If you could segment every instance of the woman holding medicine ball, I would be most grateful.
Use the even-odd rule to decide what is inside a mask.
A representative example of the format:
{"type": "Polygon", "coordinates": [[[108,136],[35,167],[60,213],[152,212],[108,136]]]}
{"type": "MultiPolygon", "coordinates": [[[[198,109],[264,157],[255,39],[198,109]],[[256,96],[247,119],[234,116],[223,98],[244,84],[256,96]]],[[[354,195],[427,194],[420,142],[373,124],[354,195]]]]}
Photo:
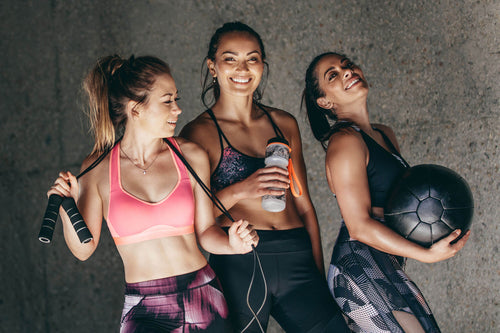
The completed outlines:
{"type": "Polygon", "coordinates": [[[337,302],[349,318],[350,328],[357,332],[440,332],[437,324],[420,291],[404,272],[404,256],[424,262],[437,262],[454,256],[466,243],[469,233],[455,243],[451,242],[460,235],[459,229],[429,248],[425,248],[404,238],[383,224],[383,208],[392,182],[400,176],[408,166],[400,155],[394,132],[387,126],[370,123],[367,107],[368,84],[361,69],[344,55],[329,52],[316,56],[307,69],[303,98],[313,133],[326,150],[326,170],[329,187],[336,197],[343,219],[340,232],[333,251],[328,277],[330,289],[337,302]]]}

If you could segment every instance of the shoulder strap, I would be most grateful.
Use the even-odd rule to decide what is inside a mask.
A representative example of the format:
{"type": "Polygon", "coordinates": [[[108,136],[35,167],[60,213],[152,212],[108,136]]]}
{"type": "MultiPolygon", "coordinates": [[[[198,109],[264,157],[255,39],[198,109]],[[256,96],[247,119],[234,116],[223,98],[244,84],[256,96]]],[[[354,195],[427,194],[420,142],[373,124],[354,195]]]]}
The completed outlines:
{"type": "Polygon", "coordinates": [[[110,191],[116,190],[116,189],[120,187],[120,172],[121,172],[119,167],[120,163],[120,153],[119,144],[121,143],[117,143],[110,152],[109,173],[109,181],[110,191]],[[117,149],[114,148],[119,148],[117,149]]]}
{"type": "Polygon", "coordinates": [[[206,111],[209,115],[213,121],[216,127],[218,132],[221,149],[221,155],[224,148],[223,143],[223,138],[230,147],[231,145],[229,141],[220,127],[216,118],[215,115],[211,109],[207,109],[206,111]]]}
{"type": "Polygon", "coordinates": [[[409,165],[400,154],[392,142],[386,135],[383,131],[377,128],[373,127],[373,129],[379,132],[382,136],[384,140],[384,141],[389,147],[392,151],[393,154],[399,157],[406,166],[409,167],[409,165]]]}
{"type": "Polygon", "coordinates": [[[285,138],[282,132],[275,122],[273,120],[271,116],[267,110],[259,103],[256,103],[257,106],[266,114],[269,119],[274,130],[276,135],[281,138],[285,139],[285,138]]]}
{"type": "MultiPolygon", "coordinates": [[[[188,171],[185,165],[176,153],[171,149],[174,160],[180,173],[182,178],[187,179],[189,179],[188,171]]],[[[164,139],[164,141],[172,143],[177,149],[180,152],[180,148],[178,143],[175,139],[174,137],[169,137],[164,139]]]]}

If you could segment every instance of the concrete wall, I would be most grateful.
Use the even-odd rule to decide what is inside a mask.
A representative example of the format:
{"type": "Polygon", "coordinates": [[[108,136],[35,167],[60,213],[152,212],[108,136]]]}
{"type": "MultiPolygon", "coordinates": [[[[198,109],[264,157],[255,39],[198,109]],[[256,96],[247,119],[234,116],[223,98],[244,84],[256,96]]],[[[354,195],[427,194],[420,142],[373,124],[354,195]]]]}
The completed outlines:
{"type": "MultiPolygon", "coordinates": [[[[52,245],[43,245],[36,239],[46,202],[45,194],[60,169],[76,171],[92,144],[82,110],[79,88],[84,73],[98,57],[112,53],[156,55],[170,62],[182,101],[183,114],[180,127],[203,110],[200,100],[200,69],[210,36],[224,21],[243,20],[261,34],[267,48],[270,73],[264,102],[287,110],[296,116],[301,127],[308,170],[310,190],[320,219],[325,257],[328,262],[339,225],[339,212],[326,184],[323,165],[324,153],[313,139],[304,114],[299,108],[305,68],[314,55],[327,50],[343,51],[363,67],[371,88],[369,99],[372,121],[386,123],[395,129],[404,155],[411,164],[434,163],[450,167],[467,179],[474,194],[476,209],[472,235],[465,249],[451,260],[434,264],[424,264],[410,260],[407,270],[422,290],[444,332],[500,332],[498,306],[499,286],[498,246],[499,194],[499,31],[500,6],[498,1],[369,0],[247,1],[173,1],[159,0],[41,1],[5,0],[0,3],[1,100],[0,140],[1,265],[0,270],[0,332],[117,332],[123,297],[123,267],[105,226],[100,246],[92,258],[80,263],[66,249],[59,224],[52,245]]],[[[268,332],[281,332],[274,322],[268,332]]]]}

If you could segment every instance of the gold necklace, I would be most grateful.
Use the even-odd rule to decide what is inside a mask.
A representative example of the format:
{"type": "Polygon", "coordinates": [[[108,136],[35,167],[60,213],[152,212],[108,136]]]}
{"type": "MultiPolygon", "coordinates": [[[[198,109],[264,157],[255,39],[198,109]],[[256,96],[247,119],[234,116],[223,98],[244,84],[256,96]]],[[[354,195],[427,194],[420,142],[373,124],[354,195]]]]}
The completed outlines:
{"type": "Polygon", "coordinates": [[[156,160],[162,151],[160,147],[160,151],[155,157],[148,167],[144,168],[141,167],[136,164],[125,152],[120,145],[120,150],[131,163],[136,167],[141,170],[142,170],[144,176],[145,175],[146,175],[147,170],[151,167],[156,160]]]}

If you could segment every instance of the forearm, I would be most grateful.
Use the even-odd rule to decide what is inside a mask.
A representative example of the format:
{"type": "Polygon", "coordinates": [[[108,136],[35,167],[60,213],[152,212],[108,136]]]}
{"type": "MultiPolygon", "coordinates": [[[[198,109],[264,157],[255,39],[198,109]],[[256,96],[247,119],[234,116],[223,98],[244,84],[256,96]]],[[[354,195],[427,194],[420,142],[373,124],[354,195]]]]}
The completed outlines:
{"type": "Polygon", "coordinates": [[[204,250],[210,253],[217,254],[234,254],[230,247],[228,235],[219,227],[217,225],[213,225],[205,230],[197,236],[200,244],[204,250]]]}
{"type": "MultiPolygon", "coordinates": [[[[215,193],[216,196],[222,204],[225,209],[228,210],[238,203],[242,199],[241,194],[238,190],[240,183],[235,183],[215,193]]],[[[223,213],[218,207],[214,205],[213,210],[215,217],[222,215],[223,213]]]]}
{"type": "Polygon", "coordinates": [[[92,255],[95,250],[97,246],[97,239],[94,237],[92,240],[85,244],[81,243],[79,238],[68,216],[65,211],[61,209],[60,215],[62,221],[64,238],[67,245],[72,254],[78,259],[82,261],[86,260],[92,255]]]}
{"type": "Polygon", "coordinates": [[[361,223],[356,223],[356,227],[350,226],[346,220],[346,223],[351,237],[380,251],[395,255],[415,259],[424,262],[429,262],[429,250],[404,238],[380,222],[371,218],[367,218],[361,223]]]}

